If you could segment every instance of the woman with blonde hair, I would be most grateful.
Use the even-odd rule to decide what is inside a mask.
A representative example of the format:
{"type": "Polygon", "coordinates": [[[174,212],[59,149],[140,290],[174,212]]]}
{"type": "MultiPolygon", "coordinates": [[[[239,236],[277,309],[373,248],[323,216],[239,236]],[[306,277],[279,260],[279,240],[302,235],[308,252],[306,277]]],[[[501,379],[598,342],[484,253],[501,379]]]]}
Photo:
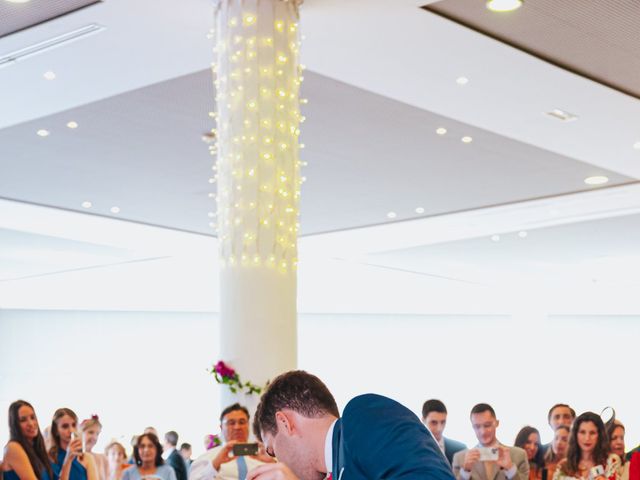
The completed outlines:
{"type": "Polygon", "coordinates": [[[105,452],[108,464],[107,467],[107,480],[121,480],[123,473],[123,471],[132,466],[132,464],[127,463],[126,451],[123,445],[116,441],[113,441],[107,445],[105,452]]]}
{"type": "MultiPolygon", "coordinates": [[[[59,474],[65,458],[65,453],[71,443],[78,437],[77,433],[77,423],[78,417],[71,409],[65,408],[59,408],[54,414],[51,425],[51,447],[49,451],[49,456],[52,463],[54,474],[59,474]]],[[[81,449],[77,457],[73,459],[69,476],[69,480],[99,480],[95,462],[92,454],[83,452],[82,441],[81,442],[81,449]]]]}
{"type": "Polygon", "coordinates": [[[80,424],[80,431],[84,436],[86,452],[91,453],[94,458],[99,478],[99,480],[107,480],[107,459],[104,454],[94,453],[93,450],[97,442],[102,429],[102,424],[100,423],[98,415],[92,415],[91,418],[83,420],[80,424]]]}

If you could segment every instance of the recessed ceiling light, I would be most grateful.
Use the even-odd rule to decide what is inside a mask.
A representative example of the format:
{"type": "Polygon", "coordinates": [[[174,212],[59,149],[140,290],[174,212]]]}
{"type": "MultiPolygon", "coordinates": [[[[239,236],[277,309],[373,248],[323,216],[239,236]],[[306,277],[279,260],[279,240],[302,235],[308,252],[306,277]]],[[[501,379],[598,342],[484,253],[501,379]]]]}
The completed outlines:
{"type": "Polygon", "coordinates": [[[210,222],[209,225],[210,228],[215,228],[216,226],[216,224],[212,222],[210,222]]]}
{"type": "Polygon", "coordinates": [[[110,208],[110,212],[114,214],[116,214],[120,213],[120,208],[116,206],[114,206],[110,208]]]}
{"type": "Polygon", "coordinates": [[[470,80],[466,77],[462,76],[456,79],[456,83],[459,85],[466,85],[469,81],[470,80]]]}
{"type": "Polygon", "coordinates": [[[524,0],[489,0],[486,4],[487,8],[492,11],[497,12],[507,12],[516,10],[522,6],[524,0]]]}
{"type": "Polygon", "coordinates": [[[27,3],[31,0],[5,0],[8,1],[10,3],[27,3]]]}
{"type": "Polygon", "coordinates": [[[209,192],[208,195],[209,198],[215,198],[215,193],[211,192],[209,192]]]}
{"type": "Polygon", "coordinates": [[[71,129],[75,129],[78,128],[78,123],[74,121],[71,121],[67,123],[67,127],[71,129]]]}
{"type": "Polygon", "coordinates": [[[584,183],[588,185],[601,185],[607,183],[609,180],[609,178],[605,176],[592,176],[584,179],[584,183]]]}
{"type": "Polygon", "coordinates": [[[447,133],[447,129],[443,127],[440,127],[436,129],[436,133],[439,135],[445,135],[447,133]]]}
{"type": "Polygon", "coordinates": [[[469,136],[465,136],[461,138],[461,140],[463,143],[467,143],[467,144],[472,142],[473,140],[473,138],[469,136]]]}
{"type": "Polygon", "coordinates": [[[38,136],[45,137],[49,136],[50,132],[48,130],[44,129],[41,129],[36,132],[38,136]]]}
{"type": "Polygon", "coordinates": [[[565,122],[570,122],[575,120],[578,118],[577,115],[571,113],[564,110],[558,109],[554,109],[546,113],[547,115],[562,121],[565,122]]]}
{"type": "Polygon", "coordinates": [[[637,150],[640,150],[640,141],[633,143],[633,148],[637,150]]]}
{"type": "Polygon", "coordinates": [[[85,201],[81,204],[83,208],[87,208],[87,209],[92,207],[92,203],[89,201],[85,201]]]}
{"type": "Polygon", "coordinates": [[[415,210],[416,213],[419,214],[423,214],[425,211],[426,210],[422,207],[417,207],[415,210]]]}
{"type": "Polygon", "coordinates": [[[56,78],[56,74],[52,71],[48,71],[44,73],[43,76],[46,80],[53,80],[56,78]]]}
{"type": "Polygon", "coordinates": [[[395,212],[391,211],[392,212],[388,212],[387,215],[388,218],[392,219],[397,217],[397,214],[395,212]]]}
{"type": "Polygon", "coordinates": [[[216,179],[212,177],[208,179],[208,182],[211,184],[215,183],[216,179]]]}
{"type": "Polygon", "coordinates": [[[500,235],[495,234],[491,236],[491,240],[494,242],[499,242],[500,240],[500,235]]]}
{"type": "Polygon", "coordinates": [[[517,233],[520,238],[526,238],[528,235],[529,234],[525,231],[521,231],[517,233]]]}

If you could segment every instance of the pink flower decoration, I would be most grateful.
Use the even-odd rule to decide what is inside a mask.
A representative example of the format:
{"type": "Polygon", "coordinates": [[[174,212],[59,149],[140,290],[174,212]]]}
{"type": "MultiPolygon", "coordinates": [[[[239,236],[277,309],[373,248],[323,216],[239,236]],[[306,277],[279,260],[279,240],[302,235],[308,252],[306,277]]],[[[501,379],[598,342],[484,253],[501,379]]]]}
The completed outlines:
{"type": "Polygon", "coordinates": [[[225,377],[230,379],[234,378],[236,374],[235,370],[227,365],[221,360],[219,361],[218,361],[214,368],[216,373],[222,377],[225,377]]]}

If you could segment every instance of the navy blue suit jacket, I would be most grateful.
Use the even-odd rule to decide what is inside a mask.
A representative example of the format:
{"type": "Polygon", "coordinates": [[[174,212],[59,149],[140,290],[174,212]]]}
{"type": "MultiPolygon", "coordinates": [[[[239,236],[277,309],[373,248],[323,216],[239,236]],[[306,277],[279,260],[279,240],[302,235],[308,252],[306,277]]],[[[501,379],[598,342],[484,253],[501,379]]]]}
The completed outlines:
{"type": "Polygon", "coordinates": [[[333,480],[431,479],[436,480],[454,480],[452,470],[432,436],[416,415],[399,403],[391,399],[376,394],[366,394],[354,398],[345,407],[343,415],[335,424],[333,435],[333,480]]]}

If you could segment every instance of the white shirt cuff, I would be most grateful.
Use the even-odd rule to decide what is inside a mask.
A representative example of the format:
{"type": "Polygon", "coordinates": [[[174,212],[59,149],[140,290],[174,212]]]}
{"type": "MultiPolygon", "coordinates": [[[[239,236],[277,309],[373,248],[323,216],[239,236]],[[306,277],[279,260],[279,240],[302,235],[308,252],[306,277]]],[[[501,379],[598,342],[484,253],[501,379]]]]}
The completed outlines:
{"type": "Polygon", "coordinates": [[[460,477],[464,480],[469,480],[471,477],[471,472],[467,472],[464,468],[461,468],[460,471],[460,477]]]}
{"type": "Polygon", "coordinates": [[[514,478],[517,473],[517,467],[514,465],[512,465],[512,467],[504,472],[506,477],[510,480],[510,479],[514,478]]]}

